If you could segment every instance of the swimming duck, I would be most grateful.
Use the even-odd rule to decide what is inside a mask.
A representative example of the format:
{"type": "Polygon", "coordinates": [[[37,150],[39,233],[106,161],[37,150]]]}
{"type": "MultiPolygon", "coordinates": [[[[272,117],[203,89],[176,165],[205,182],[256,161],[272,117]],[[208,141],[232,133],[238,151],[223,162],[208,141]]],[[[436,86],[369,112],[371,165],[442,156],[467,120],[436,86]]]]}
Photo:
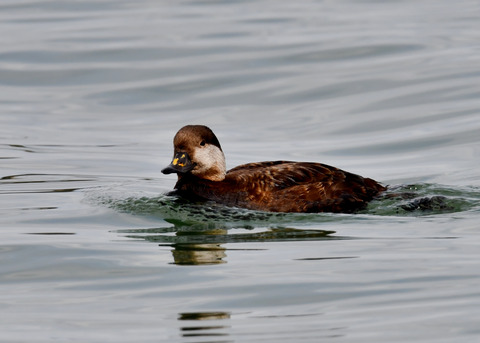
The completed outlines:
{"type": "Polygon", "coordinates": [[[178,180],[172,193],[189,200],[198,201],[211,201],[229,206],[272,212],[333,212],[350,213],[365,207],[367,203],[386,188],[370,178],[365,178],[325,164],[304,162],[276,161],[252,163],[241,165],[227,171],[224,154],[217,138],[211,129],[202,125],[187,125],[179,130],[174,138],[174,156],[171,164],[162,170],[163,174],[177,173],[178,180]]]}

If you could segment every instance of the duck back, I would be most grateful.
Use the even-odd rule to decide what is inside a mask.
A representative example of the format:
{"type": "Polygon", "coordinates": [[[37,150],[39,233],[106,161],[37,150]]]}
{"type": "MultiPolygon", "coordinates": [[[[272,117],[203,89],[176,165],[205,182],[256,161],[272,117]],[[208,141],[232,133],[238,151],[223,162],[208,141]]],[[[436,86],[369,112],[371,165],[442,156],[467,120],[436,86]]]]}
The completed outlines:
{"type": "Polygon", "coordinates": [[[175,187],[176,193],[185,198],[192,200],[207,200],[232,206],[264,211],[281,212],[335,212],[350,213],[361,209],[380,192],[387,189],[372,179],[362,177],[325,164],[317,163],[281,161],[267,162],[253,163],[238,166],[228,171],[223,181],[212,181],[198,178],[192,175],[186,175],[179,179],[175,187]]]}

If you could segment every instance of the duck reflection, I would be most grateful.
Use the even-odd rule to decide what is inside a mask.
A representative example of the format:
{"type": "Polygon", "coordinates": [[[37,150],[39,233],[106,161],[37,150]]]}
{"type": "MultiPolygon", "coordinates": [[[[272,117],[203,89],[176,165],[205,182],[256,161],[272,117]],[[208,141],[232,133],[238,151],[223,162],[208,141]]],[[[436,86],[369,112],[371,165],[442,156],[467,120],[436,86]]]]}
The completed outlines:
{"type": "MultiPolygon", "coordinates": [[[[174,264],[183,265],[199,265],[216,264],[227,263],[223,259],[227,256],[225,252],[226,248],[220,243],[175,243],[171,245],[173,248],[172,253],[174,260],[174,264]]],[[[192,236],[199,235],[197,236],[214,235],[227,235],[227,230],[218,229],[209,231],[197,232],[194,231],[188,232],[183,231],[177,232],[177,237],[182,236],[192,236]]]]}
{"type": "MultiPolygon", "coordinates": [[[[182,325],[180,328],[182,337],[187,338],[196,338],[209,339],[209,342],[217,342],[212,340],[215,337],[222,337],[222,340],[218,342],[231,342],[224,340],[225,336],[229,336],[229,334],[224,332],[226,330],[230,328],[230,326],[224,325],[199,325],[193,322],[192,325],[182,325]]],[[[177,320],[182,321],[191,322],[198,321],[213,321],[230,319],[230,312],[190,312],[188,313],[180,313],[177,320]]]]}
{"type": "Polygon", "coordinates": [[[120,230],[121,233],[128,233],[127,237],[131,238],[142,239],[157,243],[161,246],[167,246],[172,248],[173,264],[182,265],[196,265],[219,264],[226,263],[227,251],[225,244],[236,243],[279,241],[318,240],[344,239],[341,237],[330,235],[336,232],[332,231],[309,229],[281,228],[247,228],[229,229],[207,225],[185,225],[184,223],[172,222],[173,227],[169,227],[132,230],[120,230]]]}
{"type": "Polygon", "coordinates": [[[226,319],[230,319],[231,315],[230,312],[186,312],[184,313],[179,313],[178,321],[179,320],[209,320],[226,319]]]}

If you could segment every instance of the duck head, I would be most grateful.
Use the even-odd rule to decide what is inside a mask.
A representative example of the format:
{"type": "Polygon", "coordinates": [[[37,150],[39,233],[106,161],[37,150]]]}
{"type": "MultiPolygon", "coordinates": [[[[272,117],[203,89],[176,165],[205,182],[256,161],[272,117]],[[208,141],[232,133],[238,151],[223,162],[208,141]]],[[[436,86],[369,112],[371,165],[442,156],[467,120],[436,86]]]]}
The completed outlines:
{"type": "Polygon", "coordinates": [[[212,130],[205,126],[201,125],[189,125],[180,129],[174,137],[174,156],[171,164],[162,170],[163,174],[177,173],[179,178],[189,173],[199,178],[214,181],[220,181],[224,180],[226,173],[226,167],[225,158],[219,142],[212,130]]]}

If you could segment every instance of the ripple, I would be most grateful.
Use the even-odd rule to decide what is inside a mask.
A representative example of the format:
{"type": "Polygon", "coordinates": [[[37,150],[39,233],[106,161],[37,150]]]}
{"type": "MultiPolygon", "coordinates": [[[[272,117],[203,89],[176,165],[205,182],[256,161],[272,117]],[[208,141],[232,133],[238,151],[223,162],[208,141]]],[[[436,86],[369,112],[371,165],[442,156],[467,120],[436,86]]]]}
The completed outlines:
{"type": "Polygon", "coordinates": [[[291,223],[301,223],[324,222],[334,220],[335,216],[331,214],[275,213],[269,212],[255,211],[239,208],[229,207],[211,202],[201,203],[194,203],[185,201],[176,197],[164,195],[153,197],[128,197],[124,199],[118,199],[112,198],[107,195],[93,200],[118,211],[138,215],[144,215],[155,216],[179,227],[195,227],[199,229],[226,228],[234,228],[239,227],[248,228],[252,228],[256,226],[273,226],[291,223]]]}
{"type": "MultiPolygon", "coordinates": [[[[201,202],[197,203],[189,202],[174,196],[162,195],[153,197],[143,196],[133,196],[120,199],[104,194],[91,200],[118,211],[138,215],[153,216],[174,225],[148,233],[175,232],[182,229],[201,231],[216,229],[245,228],[250,229],[257,227],[280,228],[317,224],[324,224],[362,219],[373,220],[387,216],[398,217],[427,216],[439,214],[463,212],[477,209],[480,205],[480,189],[473,187],[454,187],[435,184],[411,184],[393,186],[381,196],[371,202],[367,208],[355,214],[312,213],[282,213],[255,211],[240,208],[230,207],[211,202],[201,202]]],[[[273,234],[273,238],[278,238],[282,235],[281,239],[298,238],[313,238],[308,231],[278,231],[273,234]]],[[[272,239],[267,234],[256,234],[244,239],[272,239]]],[[[232,238],[221,238],[223,242],[232,238]]],[[[321,234],[332,233],[327,230],[321,234]]],[[[315,231],[314,236],[319,232],[315,231]]]]}
{"type": "Polygon", "coordinates": [[[480,189],[473,187],[452,187],[434,184],[412,184],[392,187],[380,197],[370,203],[365,213],[383,216],[421,216],[448,213],[454,213],[468,211],[477,209],[480,205],[480,189]]]}

